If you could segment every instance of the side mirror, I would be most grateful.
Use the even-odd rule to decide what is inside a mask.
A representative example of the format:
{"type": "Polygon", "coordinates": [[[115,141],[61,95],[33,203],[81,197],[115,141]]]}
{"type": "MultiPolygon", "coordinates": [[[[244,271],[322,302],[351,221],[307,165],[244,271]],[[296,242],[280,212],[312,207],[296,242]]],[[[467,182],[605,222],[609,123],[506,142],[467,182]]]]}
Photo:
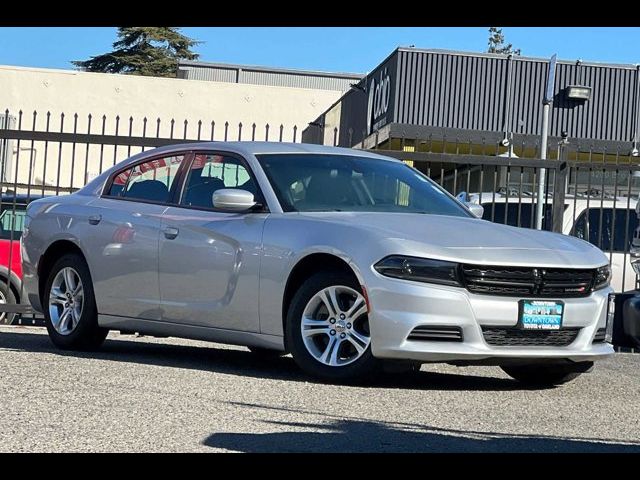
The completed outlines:
{"type": "Polygon", "coordinates": [[[456,199],[460,202],[464,204],[466,204],[468,201],[469,203],[469,195],[467,192],[463,191],[456,195],[456,199]]]}
{"type": "Polygon", "coordinates": [[[474,216],[481,219],[483,216],[484,211],[484,207],[482,205],[474,203],[468,202],[464,204],[469,208],[469,209],[474,216]]]}
{"type": "Polygon", "coordinates": [[[461,203],[467,207],[476,218],[482,218],[483,216],[484,210],[483,206],[477,203],[470,202],[470,195],[466,192],[463,191],[456,195],[456,199],[461,203]]]}
{"type": "Polygon", "coordinates": [[[245,190],[235,189],[219,189],[213,193],[212,199],[214,207],[223,210],[234,212],[240,212],[249,210],[256,205],[253,194],[245,190]]]}

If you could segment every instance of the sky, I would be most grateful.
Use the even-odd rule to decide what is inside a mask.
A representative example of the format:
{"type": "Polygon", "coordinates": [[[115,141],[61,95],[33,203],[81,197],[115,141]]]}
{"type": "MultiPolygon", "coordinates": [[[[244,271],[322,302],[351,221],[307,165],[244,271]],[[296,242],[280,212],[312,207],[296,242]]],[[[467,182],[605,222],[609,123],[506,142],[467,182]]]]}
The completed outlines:
{"type": "MultiPolygon", "coordinates": [[[[477,52],[487,51],[488,28],[479,27],[189,27],[182,30],[186,35],[203,42],[194,49],[202,61],[341,72],[365,73],[373,69],[398,46],[414,46],[418,48],[436,48],[477,52]]],[[[558,59],[592,61],[612,63],[640,63],[640,27],[503,27],[506,41],[521,49],[522,55],[548,58],[556,52],[558,59]]],[[[116,27],[0,27],[0,65],[10,65],[51,68],[72,69],[71,60],[81,60],[110,51],[116,36],[116,27]]]]}

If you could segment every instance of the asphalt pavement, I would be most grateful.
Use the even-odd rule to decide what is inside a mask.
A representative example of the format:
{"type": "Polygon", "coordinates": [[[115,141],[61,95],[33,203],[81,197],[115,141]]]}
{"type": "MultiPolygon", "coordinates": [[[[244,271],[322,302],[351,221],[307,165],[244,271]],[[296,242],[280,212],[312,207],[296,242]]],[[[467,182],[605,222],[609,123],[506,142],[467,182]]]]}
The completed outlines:
{"type": "Polygon", "coordinates": [[[458,367],[443,365],[425,365],[416,374],[386,375],[367,386],[330,385],[315,381],[300,372],[290,357],[262,360],[243,348],[187,340],[124,336],[111,332],[101,351],[86,353],[56,351],[43,329],[34,327],[0,327],[0,451],[92,451],[313,452],[640,452],[640,355],[620,353],[597,364],[593,371],[562,387],[540,390],[526,390],[496,367],[458,367]]]}

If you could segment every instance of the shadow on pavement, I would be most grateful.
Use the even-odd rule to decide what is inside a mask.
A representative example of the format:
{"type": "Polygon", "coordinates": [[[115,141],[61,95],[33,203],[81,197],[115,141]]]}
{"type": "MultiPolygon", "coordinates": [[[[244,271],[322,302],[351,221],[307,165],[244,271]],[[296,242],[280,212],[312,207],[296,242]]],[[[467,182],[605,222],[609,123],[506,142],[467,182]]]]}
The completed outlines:
{"type": "MultiPolygon", "coordinates": [[[[0,349],[10,349],[28,352],[53,354],[65,357],[89,358],[110,361],[175,368],[194,369],[211,372],[261,378],[306,382],[317,382],[312,378],[305,375],[299,370],[290,356],[264,359],[257,356],[246,350],[222,348],[200,346],[190,346],[147,342],[139,339],[124,340],[116,339],[108,339],[99,351],[87,352],[63,351],[53,346],[46,335],[29,333],[14,333],[4,331],[0,333],[0,349]]],[[[359,387],[412,389],[417,390],[451,390],[496,391],[519,390],[525,389],[516,382],[506,378],[465,375],[465,369],[461,369],[461,374],[440,373],[424,371],[412,373],[383,374],[368,383],[356,385],[359,387]]]]}
{"type": "Polygon", "coordinates": [[[521,453],[536,452],[554,453],[559,452],[640,452],[640,444],[611,443],[586,439],[572,439],[552,436],[518,435],[442,429],[422,425],[408,426],[366,421],[340,419],[321,424],[282,422],[269,422],[290,430],[285,432],[261,433],[214,433],[202,442],[206,446],[250,453],[295,452],[305,453],[326,452],[336,453],[361,452],[515,452],[521,453]]]}

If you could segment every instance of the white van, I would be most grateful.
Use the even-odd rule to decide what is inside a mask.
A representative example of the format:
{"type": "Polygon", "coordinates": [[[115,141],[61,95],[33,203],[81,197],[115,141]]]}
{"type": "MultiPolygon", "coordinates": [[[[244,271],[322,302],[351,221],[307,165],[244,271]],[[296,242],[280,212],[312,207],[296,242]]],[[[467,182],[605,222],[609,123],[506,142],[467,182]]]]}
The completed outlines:
{"type": "MultiPolygon", "coordinates": [[[[612,277],[611,284],[617,293],[636,289],[638,278],[631,266],[629,253],[635,230],[638,226],[638,216],[636,212],[637,199],[622,196],[602,195],[597,191],[591,191],[591,195],[566,195],[562,233],[584,239],[597,246],[608,255],[612,268],[612,277]]],[[[483,219],[499,223],[535,229],[536,200],[531,196],[519,196],[517,191],[512,190],[508,196],[505,188],[495,193],[470,194],[470,202],[481,204],[484,208],[483,219]]],[[[552,220],[552,199],[551,194],[545,206],[543,228],[551,230],[552,220]]]]}

